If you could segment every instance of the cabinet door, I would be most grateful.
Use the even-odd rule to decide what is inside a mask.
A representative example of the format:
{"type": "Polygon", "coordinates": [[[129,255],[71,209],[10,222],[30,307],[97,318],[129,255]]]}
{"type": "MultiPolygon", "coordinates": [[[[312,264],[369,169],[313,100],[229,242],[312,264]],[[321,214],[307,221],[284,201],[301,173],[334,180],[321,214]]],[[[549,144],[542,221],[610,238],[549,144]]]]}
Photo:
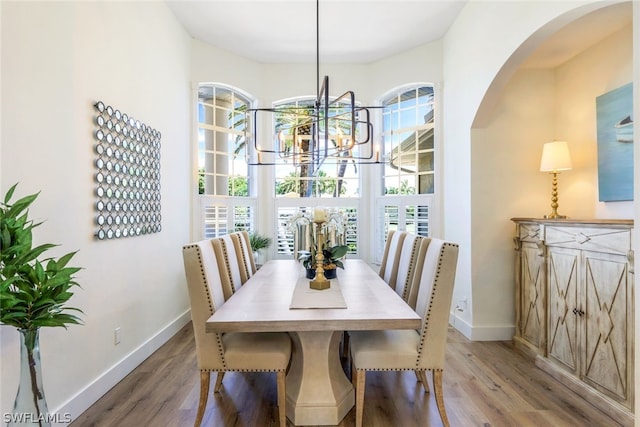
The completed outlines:
{"type": "Polygon", "coordinates": [[[577,374],[578,360],[577,336],[578,315],[573,311],[577,306],[577,297],[579,278],[580,251],[553,247],[548,247],[547,265],[548,279],[548,310],[549,314],[548,323],[548,357],[555,359],[568,370],[577,374]]]}
{"type": "Polygon", "coordinates": [[[629,383],[630,379],[631,350],[629,343],[630,331],[634,331],[630,314],[631,306],[628,301],[632,301],[630,276],[626,257],[617,255],[583,252],[583,269],[585,277],[585,307],[583,308],[584,336],[582,340],[583,353],[582,370],[583,380],[608,395],[623,403],[629,404],[629,383]]]}
{"type": "Polygon", "coordinates": [[[545,345],[545,334],[546,330],[545,321],[545,283],[544,258],[540,254],[541,249],[534,243],[527,242],[522,244],[521,253],[521,268],[520,311],[521,315],[520,322],[520,334],[522,338],[543,352],[545,345]]]}

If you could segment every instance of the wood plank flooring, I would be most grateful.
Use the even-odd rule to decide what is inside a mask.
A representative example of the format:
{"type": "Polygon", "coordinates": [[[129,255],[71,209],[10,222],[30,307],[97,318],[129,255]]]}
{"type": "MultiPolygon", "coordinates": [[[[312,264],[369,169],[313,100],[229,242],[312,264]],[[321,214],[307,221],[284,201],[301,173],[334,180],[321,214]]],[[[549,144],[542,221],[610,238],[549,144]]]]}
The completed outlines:
{"type": "MultiPolygon", "coordinates": [[[[470,342],[451,327],[449,331],[444,385],[445,405],[452,426],[477,426],[481,427],[506,426],[528,427],[539,426],[567,427],[586,426],[619,426],[617,423],[535,366],[532,362],[513,349],[511,342],[470,342]]],[[[71,427],[88,427],[192,426],[198,403],[199,381],[192,328],[190,323],[72,423],[71,427]]],[[[412,372],[367,373],[364,415],[364,426],[381,427],[442,426],[434,398],[422,390],[412,372]]],[[[276,386],[274,374],[226,373],[221,393],[210,393],[203,426],[244,427],[277,426],[276,386]]],[[[355,415],[352,409],[338,426],[355,426],[355,415]]],[[[211,389],[216,380],[212,376],[211,389]]]]}

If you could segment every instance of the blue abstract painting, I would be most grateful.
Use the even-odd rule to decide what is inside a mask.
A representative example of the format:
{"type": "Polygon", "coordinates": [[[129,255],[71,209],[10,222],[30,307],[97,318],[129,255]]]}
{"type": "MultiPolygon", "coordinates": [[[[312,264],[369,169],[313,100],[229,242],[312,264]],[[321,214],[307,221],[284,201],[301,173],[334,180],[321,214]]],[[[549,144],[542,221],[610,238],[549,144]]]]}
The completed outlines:
{"type": "Polygon", "coordinates": [[[619,88],[615,89],[596,98],[597,129],[598,165],[598,176],[599,198],[600,202],[623,201],[633,200],[633,111],[632,82],[619,88]]]}

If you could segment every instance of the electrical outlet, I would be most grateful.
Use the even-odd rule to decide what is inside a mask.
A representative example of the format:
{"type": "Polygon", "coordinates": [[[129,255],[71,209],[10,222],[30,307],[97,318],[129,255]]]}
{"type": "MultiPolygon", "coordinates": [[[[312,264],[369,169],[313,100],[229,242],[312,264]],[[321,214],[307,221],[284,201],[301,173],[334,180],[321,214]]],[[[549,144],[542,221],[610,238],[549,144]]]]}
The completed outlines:
{"type": "Polygon", "coordinates": [[[121,329],[122,328],[118,327],[114,330],[114,345],[116,345],[120,344],[121,340],[121,329]]]}
{"type": "Polygon", "coordinates": [[[462,312],[466,311],[467,307],[467,300],[468,299],[464,298],[460,300],[456,306],[456,310],[460,312],[462,312]]]}

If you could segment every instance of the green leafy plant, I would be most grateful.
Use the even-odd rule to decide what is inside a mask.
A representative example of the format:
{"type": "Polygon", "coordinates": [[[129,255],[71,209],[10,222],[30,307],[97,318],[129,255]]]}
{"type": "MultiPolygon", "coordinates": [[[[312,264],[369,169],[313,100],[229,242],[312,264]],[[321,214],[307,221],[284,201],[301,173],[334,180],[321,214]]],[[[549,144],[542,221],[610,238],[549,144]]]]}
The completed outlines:
{"type": "Polygon", "coordinates": [[[81,309],[65,306],[72,295],[71,288],[78,286],[73,277],[81,268],[67,266],[76,252],[68,253],[57,259],[50,257],[41,259],[44,253],[57,245],[48,243],[33,247],[32,230],[42,223],[35,223],[28,218],[28,209],[40,193],[33,194],[12,202],[17,183],[9,189],[0,205],[0,323],[16,327],[21,335],[21,368],[20,383],[13,410],[19,414],[31,413],[40,418],[49,414],[41,381],[40,365],[39,332],[41,327],[66,327],[70,324],[81,324],[82,320],[73,313],[81,313],[81,309]]]}
{"type": "Polygon", "coordinates": [[[76,252],[70,252],[57,259],[52,257],[39,259],[46,251],[58,245],[48,243],[33,247],[32,230],[42,223],[35,223],[28,218],[28,208],[35,200],[39,193],[26,196],[11,203],[17,184],[9,189],[0,205],[0,323],[24,330],[34,330],[40,327],[66,327],[70,324],[82,324],[81,319],[73,312],[82,313],[81,309],[65,306],[73,294],[70,289],[78,285],[73,278],[80,268],[67,266],[76,252]]]}
{"type": "MultiPolygon", "coordinates": [[[[342,259],[348,252],[348,245],[334,245],[334,246],[323,248],[323,267],[325,270],[339,268],[337,267],[344,269],[344,265],[342,259]]],[[[299,251],[298,260],[302,262],[303,266],[307,269],[316,269],[316,253],[313,251],[299,251]]]]}
{"type": "Polygon", "coordinates": [[[249,235],[249,240],[251,247],[252,251],[258,252],[260,250],[268,248],[272,243],[272,238],[263,235],[257,232],[250,232],[249,235]]]}

